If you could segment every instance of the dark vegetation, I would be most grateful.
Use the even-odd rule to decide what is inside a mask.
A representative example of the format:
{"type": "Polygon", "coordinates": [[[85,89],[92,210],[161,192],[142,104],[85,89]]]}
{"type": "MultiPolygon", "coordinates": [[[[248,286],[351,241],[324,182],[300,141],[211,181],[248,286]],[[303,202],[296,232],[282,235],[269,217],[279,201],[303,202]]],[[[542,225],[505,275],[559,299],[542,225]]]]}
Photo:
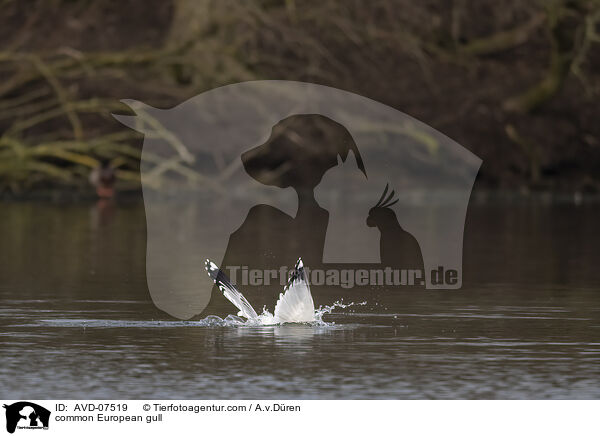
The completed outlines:
{"type": "Polygon", "coordinates": [[[133,98],[158,107],[171,107],[198,93],[220,85],[252,79],[284,79],[314,82],[349,90],[387,104],[413,116],[450,136],[483,159],[478,185],[493,188],[597,192],[600,187],[600,72],[600,0],[505,0],[382,0],[366,1],[293,0],[233,1],[185,0],[0,0],[0,193],[21,194],[51,187],[75,189],[86,187],[88,174],[101,160],[110,159],[122,187],[138,188],[141,136],[114,121],[109,113],[125,110],[119,99],[133,98]]]}

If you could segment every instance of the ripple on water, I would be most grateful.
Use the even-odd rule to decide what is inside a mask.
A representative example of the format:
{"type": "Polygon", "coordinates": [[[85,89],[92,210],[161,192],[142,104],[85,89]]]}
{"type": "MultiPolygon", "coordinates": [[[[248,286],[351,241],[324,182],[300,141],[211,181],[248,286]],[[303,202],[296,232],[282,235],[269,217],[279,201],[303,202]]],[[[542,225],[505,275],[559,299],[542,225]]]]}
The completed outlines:
{"type": "MultiPolygon", "coordinates": [[[[20,324],[21,327],[30,327],[42,325],[56,327],[101,328],[170,328],[193,327],[246,327],[280,325],[274,321],[274,316],[266,308],[256,320],[248,320],[231,314],[224,318],[214,315],[210,315],[203,319],[190,321],[136,320],[126,320],[77,318],[41,319],[29,324],[20,324]]],[[[315,321],[310,323],[303,323],[303,324],[323,327],[334,326],[335,323],[322,321],[323,316],[327,314],[331,314],[334,309],[339,308],[345,309],[356,304],[336,302],[329,306],[321,306],[315,312],[315,321]]],[[[362,302],[355,305],[363,305],[367,302],[362,302]]]]}

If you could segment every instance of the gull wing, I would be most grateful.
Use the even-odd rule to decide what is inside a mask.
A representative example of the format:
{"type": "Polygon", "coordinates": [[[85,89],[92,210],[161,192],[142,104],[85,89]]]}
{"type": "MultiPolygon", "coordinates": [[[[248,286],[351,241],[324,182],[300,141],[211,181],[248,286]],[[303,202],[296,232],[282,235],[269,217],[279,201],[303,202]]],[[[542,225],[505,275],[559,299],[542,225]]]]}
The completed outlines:
{"type": "Polygon", "coordinates": [[[310,291],[309,284],[306,278],[304,267],[301,259],[299,259],[295,266],[294,270],[283,293],[281,293],[274,310],[274,317],[277,322],[310,322],[315,321],[315,312],[313,299],[310,291]]]}
{"type": "Polygon", "coordinates": [[[257,319],[258,315],[257,314],[251,305],[242,294],[232,285],[227,276],[219,267],[208,259],[205,261],[205,267],[210,277],[222,292],[225,297],[239,309],[238,315],[250,319],[257,319]]]}

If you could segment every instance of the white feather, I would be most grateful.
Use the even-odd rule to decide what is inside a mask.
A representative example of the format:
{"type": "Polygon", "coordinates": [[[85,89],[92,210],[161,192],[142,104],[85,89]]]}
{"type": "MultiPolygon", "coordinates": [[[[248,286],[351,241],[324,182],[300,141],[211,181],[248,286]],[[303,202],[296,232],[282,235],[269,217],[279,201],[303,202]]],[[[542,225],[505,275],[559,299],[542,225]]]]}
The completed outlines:
{"type": "Polygon", "coordinates": [[[209,275],[218,286],[225,297],[239,309],[238,316],[242,316],[248,319],[257,319],[258,316],[251,305],[241,293],[230,282],[228,278],[214,263],[207,259],[205,265],[205,267],[209,275]]]}
{"type": "Polygon", "coordinates": [[[315,313],[314,304],[310,290],[309,284],[306,279],[303,264],[300,258],[297,263],[291,279],[283,293],[281,293],[274,310],[274,314],[275,322],[281,323],[286,322],[311,322],[315,321],[315,313]]]}

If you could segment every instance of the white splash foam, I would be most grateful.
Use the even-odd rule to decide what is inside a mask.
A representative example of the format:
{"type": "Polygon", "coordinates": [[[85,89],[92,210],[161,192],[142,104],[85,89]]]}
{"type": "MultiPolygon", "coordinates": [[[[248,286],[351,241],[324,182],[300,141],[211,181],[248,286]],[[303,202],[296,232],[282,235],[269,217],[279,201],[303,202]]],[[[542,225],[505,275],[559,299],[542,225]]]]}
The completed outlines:
{"type": "MultiPolygon", "coordinates": [[[[333,325],[333,322],[327,322],[323,320],[323,316],[332,313],[333,309],[340,308],[344,309],[353,306],[366,305],[366,301],[358,303],[343,303],[343,301],[335,301],[332,305],[320,306],[315,311],[314,317],[315,321],[303,323],[293,323],[296,324],[302,324],[324,326],[333,325]]],[[[234,317],[242,321],[241,325],[250,326],[257,326],[262,325],[262,326],[286,324],[287,323],[280,322],[270,311],[263,307],[263,312],[255,319],[251,319],[244,322],[242,318],[234,317]]],[[[232,315],[228,315],[224,321],[233,316],[232,315]]],[[[205,320],[211,317],[209,315],[205,320]]]]}

